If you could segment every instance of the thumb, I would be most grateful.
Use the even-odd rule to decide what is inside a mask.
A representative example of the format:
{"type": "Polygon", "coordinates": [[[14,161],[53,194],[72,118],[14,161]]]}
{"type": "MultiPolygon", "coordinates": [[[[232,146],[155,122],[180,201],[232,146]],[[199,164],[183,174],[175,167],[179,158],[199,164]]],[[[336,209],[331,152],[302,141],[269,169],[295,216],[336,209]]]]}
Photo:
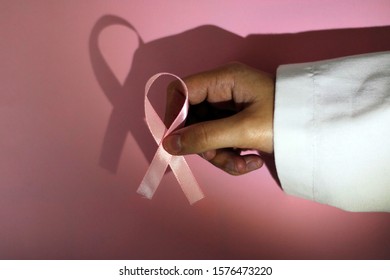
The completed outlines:
{"type": "Polygon", "coordinates": [[[244,139],[242,126],[237,124],[243,124],[238,119],[240,114],[237,114],[230,117],[216,120],[197,123],[178,130],[167,136],[163,141],[163,148],[169,153],[174,155],[199,154],[210,150],[214,150],[222,148],[238,147],[242,147],[244,143],[240,143],[240,139],[244,139]]]}

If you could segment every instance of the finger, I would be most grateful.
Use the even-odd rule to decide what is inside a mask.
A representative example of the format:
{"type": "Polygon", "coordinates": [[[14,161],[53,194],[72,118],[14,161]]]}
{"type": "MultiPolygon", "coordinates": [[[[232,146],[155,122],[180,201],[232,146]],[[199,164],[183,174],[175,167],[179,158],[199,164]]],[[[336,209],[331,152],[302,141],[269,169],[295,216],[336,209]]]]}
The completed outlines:
{"type": "MultiPolygon", "coordinates": [[[[211,103],[223,102],[227,101],[232,100],[232,89],[234,85],[234,76],[231,71],[228,71],[230,68],[225,66],[220,68],[213,70],[200,73],[183,78],[188,90],[189,96],[189,101],[191,105],[198,104],[206,100],[211,103]]],[[[168,90],[168,95],[172,95],[176,92],[180,92],[183,93],[183,90],[181,86],[179,81],[174,81],[169,85],[168,90]]]]}
{"type": "Polygon", "coordinates": [[[250,143],[247,147],[244,146],[248,143],[242,143],[251,137],[247,135],[251,130],[245,129],[245,120],[241,120],[239,113],[230,117],[216,120],[197,123],[183,128],[174,132],[163,140],[163,145],[166,151],[174,155],[199,154],[206,151],[232,147],[243,148],[250,147],[250,143]]]}
{"type": "Polygon", "coordinates": [[[208,150],[210,151],[206,151],[200,154],[199,155],[205,159],[209,161],[210,160],[211,160],[216,156],[217,150],[208,150]]]}
{"type": "Polygon", "coordinates": [[[180,90],[176,90],[173,92],[168,92],[167,96],[166,97],[166,106],[164,120],[164,124],[168,127],[170,126],[177,116],[181,109],[185,100],[185,96],[181,93],[180,92],[182,86],[180,82],[177,86],[180,90]]]}
{"type": "Polygon", "coordinates": [[[240,154],[236,152],[231,149],[219,149],[221,150],[216,150],[215,155],[212,159],[209,160],[212,164],[228,173],[232,175],[242,175],[247,173],[258,169],[263,166],[264,162],[260,156],[255,154],[240,155],[240,154]]]}

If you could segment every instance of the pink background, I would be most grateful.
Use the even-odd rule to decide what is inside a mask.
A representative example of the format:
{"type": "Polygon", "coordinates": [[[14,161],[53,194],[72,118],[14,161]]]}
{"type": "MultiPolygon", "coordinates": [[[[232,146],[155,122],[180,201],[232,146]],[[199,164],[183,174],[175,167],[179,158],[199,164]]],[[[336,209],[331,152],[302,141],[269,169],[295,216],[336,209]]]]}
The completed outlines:
{"type": "MultiPolygon", "coordinates": [[[[390,28],[371,28],[379,26],[390,26],[390,1],[219,1],[0,1],[0,258],[5,259],[310,259],[379,259],[390,259],[390,213],[349,213],[333,208],[285,195],[278,187],[266,168],[242,177],[231,177],[195,156],[186,157],[206,195],[205,199],[192,206],[188,204],[171,171],[166,174],[153,200],[146,200],[135,193],[156,147],[143,122],[143,85],[148,77],[158,71],[171,71],[181,76],[217,66],[231,60],[238,60],[272,72],[278,64],[305,61],[363,52],[390,49],[390,28]],[[137,30],[143,42],[139,47],[137,36],[128,23],[137,30]],[[301,34],[286,34],[300,31],[315,31],[301,34]]],[[[164,107],[164,88],[158,87],[153,99],[161,114],[164,107]]]]}

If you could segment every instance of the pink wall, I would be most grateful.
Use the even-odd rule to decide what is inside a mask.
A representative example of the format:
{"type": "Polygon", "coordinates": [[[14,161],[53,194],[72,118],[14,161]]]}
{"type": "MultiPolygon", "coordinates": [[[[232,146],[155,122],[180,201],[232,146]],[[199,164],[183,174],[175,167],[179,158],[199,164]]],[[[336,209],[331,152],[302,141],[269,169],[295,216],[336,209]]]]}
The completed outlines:
{"type": "MultiPolygon", "coordinates": [[[[167,173],[153,200],[146,200],[135,193],[156,147],[143,122],[143,86],[148,77],[158,71],[171,71],[181,76],[216,66],[231,60],[238,60],[272,72],[281,63],[296,62],[378,50],[390,49],[390,27],[372,28],[378,26],[390,26],[390,1],[308,1],[202,1],[40,1],[0,1],[0,125],[2,133],[0,139],[0,259],[63,259],[120,259],[217,259],[376,258],[390,259],[390,215],[385,213],[347,213],[337,209],[285,195],[277,186],[266,169],[241,177],[232,177],[216,169],[196,156],[189,156],[188,160],[207,197],[190,207],[171,172],[167,173]],[[138,47],[138,39],[127,23],[136,28],[144,43],[138,47]],[[299,31],[315,31],[307,33],[287,35],[299,31]]],[[[153,99],[160,111],[164,108],[162,93],[153,99]]]]}

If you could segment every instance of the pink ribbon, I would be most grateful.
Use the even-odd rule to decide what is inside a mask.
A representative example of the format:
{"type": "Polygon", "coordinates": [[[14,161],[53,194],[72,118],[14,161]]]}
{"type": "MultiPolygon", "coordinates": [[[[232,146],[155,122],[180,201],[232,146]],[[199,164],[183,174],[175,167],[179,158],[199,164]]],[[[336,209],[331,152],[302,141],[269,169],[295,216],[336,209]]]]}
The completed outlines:
{"type": "Polygon", "coordinates": [[[204,197],[203,193],[188,165],[184,157],[171,155],[165,151],[162,145],[162,140],[168,135],[181,125],[183,124],[188,114],[189,105],[188,96],[188,90],[183,80],[174,74],[166,73],[158,73],[150,78],[146,84],[145,89],[145,98],[144,102],[145,108],[146,122],[158,146],[157,151],[137,191],[140,194],[149,199],[152,198],[162,179],[166,169],[169,165],[188,200],[191,205],[204,197]],[[164,75],[172,76],[180,81],[183,87],[185,96],[185,100],[184,104],[176,118],[168,129],[165,126],[165,125],[152,106],[148,98],[148,93],[150,88],[156,79],[164,75]]]}

